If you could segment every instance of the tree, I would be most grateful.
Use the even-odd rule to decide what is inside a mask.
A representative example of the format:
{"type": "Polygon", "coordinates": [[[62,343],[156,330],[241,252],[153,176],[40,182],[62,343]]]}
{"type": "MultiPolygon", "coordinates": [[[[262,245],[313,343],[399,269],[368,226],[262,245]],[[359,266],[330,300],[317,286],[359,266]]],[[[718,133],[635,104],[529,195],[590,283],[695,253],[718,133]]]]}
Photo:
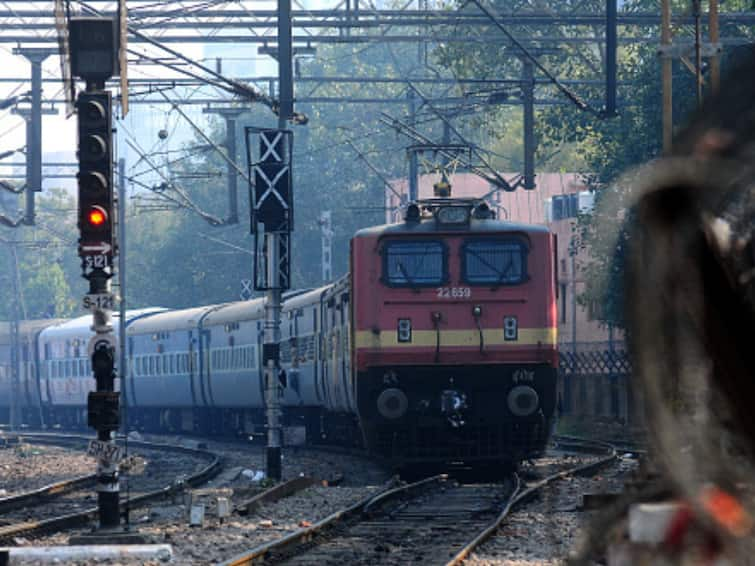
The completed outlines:
{"type": "Polygon", "coordinates": [[[78,260],[76,253],[75,203],[69,194],[59,189],[52,189],[37,199],[37,218],[35,227],[20,227],[3,230],[0,236],[4,242],[2,246],[0,276],[0,319],[9,319],[12,315],[14,272],[11,245],[15,245],[19,266],[19,278],[21,294],[22,316],[31,319],[73,316],[78,301],[75,297],[75,291],[80,285],[78,281],[78,260]]]}
{"type": "MultiPolygon", "coordinates": [[[[618,117],[600,120],[569,107],[553,107],[540,112],[540,118],[543,146],[551,148],[568,147],[571,152],[579,155],[584,166],[583,175],[589,186],[596,191],[596,208],[594,213],[580,216],[576,236],[580,245],[590,249],[589,257],[581,267],[586,282],[585,293],[579,298],[582,304],[599,304],[600,319],[607,324],[624,327],[624,259],[629,243],[625,229],[615,230],[623,222],[632,222],[632,210],[626,210],[626,194],[629,188],[626,175],[634,167],[659,156],[662,149],[661,64],[654,43],[640,43],[622,47],[618,81],[626,83],[618,92],[623,102],[618,117]],[[623,185],[617,182],[622,177],[623,185]]],[[[680,127],[695,108],[695,76],[682,62],[674,61],[673,66],[673,114],[676,126],[680,127]]],[[[643,0],[625,3],[624,9],[631,11],[650,11],[656,4],[643,0]]],[[[722,36],[741,36],[743,31],[729,24],[722,28],[722,36]]],[[[743,9],[743,2],[726,3],[729,10],[743,9]]],[[[724,56],[724,70],[728,59],[724,56]]]]}

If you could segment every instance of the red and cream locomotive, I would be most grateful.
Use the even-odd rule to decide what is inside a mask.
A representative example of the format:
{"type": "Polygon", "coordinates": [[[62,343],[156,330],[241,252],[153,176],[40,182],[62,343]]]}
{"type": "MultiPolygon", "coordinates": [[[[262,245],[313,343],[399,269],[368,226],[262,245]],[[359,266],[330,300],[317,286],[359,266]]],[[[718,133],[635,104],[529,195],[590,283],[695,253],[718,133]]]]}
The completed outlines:
{"type": "Polygon", "coordinates": [[[555,267],[555,237],[544,227],[495,220],[485,201],[434,199],[409,205],[404,223],[364,229],[354,236],[351,247],[353,365],[359,420],[368,448],[392,460],[404,462],[515,462],[543,448],[555,405],[558,366],[555,267]]]}

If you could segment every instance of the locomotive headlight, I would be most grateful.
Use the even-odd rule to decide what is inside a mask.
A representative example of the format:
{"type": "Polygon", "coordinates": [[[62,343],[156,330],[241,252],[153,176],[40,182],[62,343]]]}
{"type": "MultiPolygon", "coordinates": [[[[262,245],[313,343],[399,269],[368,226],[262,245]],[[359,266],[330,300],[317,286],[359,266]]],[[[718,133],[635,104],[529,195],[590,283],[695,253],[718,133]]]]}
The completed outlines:
{"type": "Polygon", "coordinates": [[[516,316],[506,316],[503,321],[504,333],[504,340],[509,341],[514,341],[518,340],[518,322],[516,316]]]}
{"type": "Polygon", "coordinates": [[[442,207],[437,210],[436,215],[437,221],[442,224],[461,224],[469,222],[469,208],[458,206],[448,206],[446,207],[442,207]]]}
{"type": "Polygon", "coordinates": [[[406,412],[409,404],[407,396],[401,389],[395,388],[388,388],[381,392],[376,401],[378,412],[385,418],[391,420],[401,418],[406,412]]]}
{"type": "Polygon", "coordinates": [[[404,219],[408,222],[418,222],[421,218],[421,210],[419,206],[415,203],[411,203],[407,206],[404,219]]]}
{"type": "Polygon", "coordinates": [[[524,417],[532,415],[538,407],[539,401],[539,397],[537,393],[532,387],[524,385],[520,385],[513,388],[507,395],[507,404],[510,411],[514,416],[524,417]]]}

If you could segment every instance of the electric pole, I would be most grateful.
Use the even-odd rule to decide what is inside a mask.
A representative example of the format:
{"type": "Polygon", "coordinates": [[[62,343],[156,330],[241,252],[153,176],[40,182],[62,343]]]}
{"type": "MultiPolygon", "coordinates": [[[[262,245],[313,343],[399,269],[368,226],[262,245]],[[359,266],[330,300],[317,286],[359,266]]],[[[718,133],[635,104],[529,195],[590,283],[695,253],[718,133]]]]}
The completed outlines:
{"type": "MultiPolygon", "coordinates": [[[[408,191],[408,202],[413,202],[419,199],[419,190],[418,185],[419,181],[418,158],[416,151],[409,151],[409,168],[408,191]]],[[[416,124],[416,109],[417,103],[415,90],[410,88],[407,94],[408,98],[409,120],[410,126],[414,127],[416,124]]]]}
{"type": "Polygon", "coordinates": [[[293,109],[293,81],[291,0],[278,0],[278,36],[277,57],[279,68],[279,96],[277,129],[245,127],[245,137],[253,201],[251,209],[251,230],[254,235],[254,290],[265,291],[265,316],[262,355],[264,374],[267,436],[266,457],[266,472],[269,479],[278,480],[282,478],[280,405],[284,376],[280,366],[280,324],[282,291],[290,288],[290,244],[293,225],[293,198],[291,166],[293,146],[293,133],[285,128],[289,119],[296,118],[293,109]]]}
{"type": "Polygon", "coordinates": [[[330,210],[322,212],[319,219],[319,223],[321,228],[322,260],[322,277],[323,283],[329,283],[332,279],[332,241],[333,237],[332,222],[332,214],[330,210]]]}
{"type": "Polygon", "coordinates": [[[50,110],[43,112],[42,105],[42,64],[46,58],[58,52],[49,48],[27,47],[19,47],[14,50],[14,54],[24,56],[31,64],[31,106],[27,114],[20,112],[26,118],[26,145],[27,149],[25,205],[24,225],[35,225],[35,193],[42,191],[42,113],[57,113],[56,111],[50,110]]]}
{"type": "Polygon", "coordinates": [[[524,149],[524,166],[523,187],[527,190],[533,190],[536,188],[535,179],[535,153],[536,149],[534,111],[534,67],[531,61],[526,58],[522,58],[522,87],[523,109],[524,149]]]}
{"type": "Polygon", "coordinates": [[[11,372],[10,393],[9,422],[11,430],[16,430],[20,424],[19,403],[19,389],[21,369],[21,351],[22,353],[20,334],[21,301],[20,278],[17,248],[17,243],[11,240],[9,247],[10,272],[13,293],[10,335],[11,340],[10,351],[11,372]]]}
{"type": "MultiPolygon", "coordinates": [[[[672,61],[670,53],[662,54],[662,121],[663,149],[664,153],[670,153],[672,144],[673,128],[672,103],[672,61]]],[[[662,48],[670,49],[672,40],[671,35],[671,11],[670,0],[662,0],[661,7],[661,40],[662,48]]]]}
{"type": "Polygon", "coordinates": [[[694,40],[691,46],[683,41],[673,43],[671,25],[672,18],[671,0],[661,0],[661,44],[659,52],[662,60],[662,117],[663,151],[668,154],[672,149],[673,127],[673,94],[672,63],[675,58],[680,58],[687,68],[695,74],[696,84],[696,100],[699,108],[702,104],[704,88],[704,79],[702,71],[703,58],[708,58],[710,65],[710,92],[714,94],[718,92],[720,79],[720,60],[721,46],[719,42],[718,0],[709,0],[708,29],[708,42],[702,40],[702,13],[701,0],[692,0],[692,12],[694,24],[694,40]],[[691,54],[695,62],[691,64],[687,58],[691,54]]]}
{"type": "Polygon", "coordinates": [[[211,114],[218,114],[224,118],[226,129],[226,137],[225,146],[228,158],[226,164],[228,196],[228,214],[225,224],[235,224],[239,222],[238,215],[238,170],[235,166],[237,155],[237,147],[236,142],[237,130],[236,128],[239,116],[248,110],[244,108],[234,107],[224,107],[222,108],[204,108],[202,113],[211,114]]]}

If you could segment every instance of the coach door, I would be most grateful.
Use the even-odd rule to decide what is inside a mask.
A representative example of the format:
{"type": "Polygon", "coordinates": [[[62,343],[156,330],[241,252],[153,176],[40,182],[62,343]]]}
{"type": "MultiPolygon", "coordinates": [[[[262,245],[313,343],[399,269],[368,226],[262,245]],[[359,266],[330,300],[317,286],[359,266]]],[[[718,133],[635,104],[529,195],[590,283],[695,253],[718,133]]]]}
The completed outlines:
{"type": "Polygon", "coordinates": [[[263,325],[261,321],[256,323],[257,333],[256,332],[257,340],[257,348],[258,382],[260,398],[261,402],[260,406],[264,408],[267,406],[267,399],[265,389],[265,373],[263,349],[264,339],[263,325]]]}
{"type": "Polygon", "coordinates": [[[340,291],[338,297],[339,336],[338,343],[339,367],[341,374],[341,382],[344,398],[344,409],[354,408],[352,390],[351,367],[350,360],[351,356],[349,318],[349,292],[340,291]]]}
{"type": "Polygon", "coordinates": [[[199,362],[201,353],[201,349],[199,341],[194,331],[188,331],[189,341],[188,370],[191,388],[191,392],[194,406],[206,406],[207,404],[202,383],[202,378],[201,365],[199,362]]]}
{"type": "Polygon", "coordinates": [[[331,390],[330,385],[332,377],[331,366],[332,361],[331,344],[331,333],[332,329],[331,314],[332,309],[329,306],[330,299],[324,295],[320,302],[320,319],[319,350],[320,380],[322,395],[326,408],[333,409],[333,401],[330,394],[331,390]]]}
{"type": "Polygon", "coordinates": [[[132,407],[136,407],[137,405],[135,385],[135,381],[134,377],[136,373],[135,362],[133,355],[134,349],[134,337],[128,337],[127,342],[128,346],[127,355],[127,366],[126,379],[124,385],[125,393],[127,401],[132,407]],[[130,391],[130,401],[128,401],[128,395],[130,391]]]}
{"type": "Polygon", "coordinates": [[[202,378],[200,382],[202,389],[202,396],[205,406],[214,406],[214,402],[212,394],[211,383],[212,375],[211,352],[211,334],[210,330],[202,329],[199,331],[201,339],[200,363],[202,378]]]}

